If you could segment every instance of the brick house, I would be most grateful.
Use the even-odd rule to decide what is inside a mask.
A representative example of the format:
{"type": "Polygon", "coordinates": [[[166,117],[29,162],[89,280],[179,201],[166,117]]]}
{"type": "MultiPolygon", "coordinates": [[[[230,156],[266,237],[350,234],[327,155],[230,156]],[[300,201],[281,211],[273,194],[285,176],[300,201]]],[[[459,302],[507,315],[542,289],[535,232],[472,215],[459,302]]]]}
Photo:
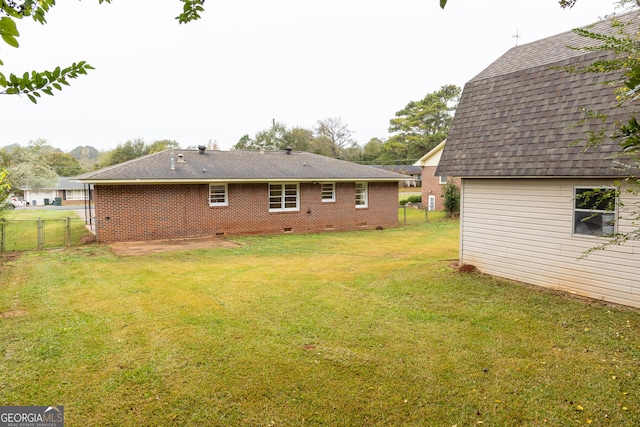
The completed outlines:
{"type": "Polygon", "coordinates": [[[97,238],[101,242],[134,241],[218,235],[297,233],[367,229],[398,226],[398,182],[406,179],[404,175],[304,152],[282,151],[207,150],[200,146],[198,150],[167,150],[79,176],[75,180],[93,186],[97,238]]]}
{"type": "MultiPolygon", "coordinates": [[[[464,88],[435,174],[461,177],[460,262],[473,265],[484,273],[611,302],[640,307],[640,241],[633,240],[582,256],[588,250],[608,241],[607,235],[617,232],[626,233],[638,228],[633,212],[640,206],[640,195],[626,192],[624,179],[633,172],[620,166],[628,162],[616,140],[604,138],[597,147],[585,148],[587,135],[604,127],[609,129],[637,114],[637,104],[619,107],[612,87],[603,83],[620,77],[615,73],[568,73],[562,67],[613,59],[612,53],[568,48],[590,46],[597,42],[568,32],[512,48],[467,83],[464,88]],[[605,204],[580,197],[590,190],[617,197],[620,203],[605,204]],[[606,119],[583,121],[589,111],[606,114],[606,119]]],[[[609,21],[603,21],[586,28],[595,33],[612,34],[615,30],[609,21]]],[[[638,10],[618,17],[623,22],[637,22],[638,10]]],[[[636,25],[628,31],[638,31],[636,25]]]]}
{"type": "Polygon", "coordinates": [[[422,203],[429,211],[440,210],[444,210],[444,186],[449,180],[453,180],[458,187],[460,186],[460,179],[448,176],[442,176],[436,175],[436,170],[446,143],[446,139],[439,144],[417,161],[414,165],[421,168],[422,172],[422,186],[421,190],[422,194],[422,203]]]}

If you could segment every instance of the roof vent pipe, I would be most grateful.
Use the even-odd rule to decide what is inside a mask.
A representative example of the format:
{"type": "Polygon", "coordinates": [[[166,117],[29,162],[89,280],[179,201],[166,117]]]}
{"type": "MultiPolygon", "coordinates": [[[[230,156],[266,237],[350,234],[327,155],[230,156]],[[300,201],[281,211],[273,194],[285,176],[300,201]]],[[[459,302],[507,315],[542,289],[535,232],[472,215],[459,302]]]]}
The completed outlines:
{"type": "Polygon", "coordinates": [[[199,145],[198,148],[200,154],[204,154],[206,149],[206,146],[204,145],[199,145]]]}
{"type": "Polygon", "coordinates": [[[293,149],[289,146],[287,146],[286,148],[285,146],[285,151],[287,155],[290,155],[292,150],[293,149]]]}

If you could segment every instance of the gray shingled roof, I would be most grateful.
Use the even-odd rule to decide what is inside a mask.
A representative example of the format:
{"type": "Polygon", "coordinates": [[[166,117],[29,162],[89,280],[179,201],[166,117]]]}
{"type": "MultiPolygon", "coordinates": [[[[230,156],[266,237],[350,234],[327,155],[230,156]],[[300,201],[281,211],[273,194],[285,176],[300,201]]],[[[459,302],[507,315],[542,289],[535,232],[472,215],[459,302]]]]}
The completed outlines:
{"type": "Polygon", "coordinates": [[[304,181],[324,180],[339,181],[365,180],[370,181],[398,181],[406,179],[404,175],[306,152],[267,151],[263,152],[238,150],[232,151],[207,150],[202,154],[197,150],[167,150],[78,176],[75,180],[87,183],[115,183],[174,182],[178,183],[222,181],[229,182],[304,181]],[[173,152],[175,170],[171,169],[171,158],[173,152]]]}
{"type": "MultiPolygon", "coordinates": [[[[608,139],[602,142],[598,148],[585,150],[585,145],[573,143],[584,139],[588,130],[596,131],[603,122],[593,122],[577,125],[585,117],[584,108],[608,114],[607,124],[619,120],[627,120],[637,111],[637,107],[614,108],[616,102],[612,87],[600,84],[613,76],[570,73],[555,68],[575,64],[585,64],[609,55],[602,52],[589,52],[568,48],[592,45],[596,42],[569,31],[543,40],[512,48],[465,85],[436,175],[467,177],[564,177],[618,176],[625,174],[614,167],[614,158],[620,150],[616,142],[608,139]]],[[[593,32],[612,33],[611,22],[604,21],[585,28],[593,32]]],[[[637,19],[638,11],[617,17],[626,20],[637,19]]]]}
{"type": "Polygon", "coordinates": [[[422,171],[421,167],[412,165],[368,165],[375,168],[382,169],[399,173],[405,175],[421,175],[422,171]]]}

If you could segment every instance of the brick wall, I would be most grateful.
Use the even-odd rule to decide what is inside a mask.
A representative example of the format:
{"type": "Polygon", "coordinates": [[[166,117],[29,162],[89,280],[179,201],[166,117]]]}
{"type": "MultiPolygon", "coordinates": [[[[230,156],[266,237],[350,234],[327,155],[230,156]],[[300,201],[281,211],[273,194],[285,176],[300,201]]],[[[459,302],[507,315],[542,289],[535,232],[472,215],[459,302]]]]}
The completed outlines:
{"type": "Polygon", "coordinates": [[[287,232],[302,233],[329,231],[340,231],[398,226],[398,186],[397,182],[381,183],[369,183],[368,207],[355,209],[355,184],[351,183],[336,183],[336,202],[326,203],[321,202],[321,184],[300,183],[300,212],[269,212],[268,183],[228,184],[228,206],[211,208],[208,204],[209,188],[208,184],[95,186],[94,197],[98,238],[100,242],[133,241],[216,235],[271,234],[287,232]]]}
{"type": "MultiPolygon", "coordinates": [[[[435,210],[439,211],[444,209],[444,199],[443,194],[444,184],[440,184],[439,176],[435,176],[436,166],[428,166],[426,167],[422,167],[422,202],[423,206],[428,207],[428,196],[435,196],[435,210]]],[[[447,179],[453,179],[457,186],[460,188],[460,179],[448,177],[447,179]]]]}

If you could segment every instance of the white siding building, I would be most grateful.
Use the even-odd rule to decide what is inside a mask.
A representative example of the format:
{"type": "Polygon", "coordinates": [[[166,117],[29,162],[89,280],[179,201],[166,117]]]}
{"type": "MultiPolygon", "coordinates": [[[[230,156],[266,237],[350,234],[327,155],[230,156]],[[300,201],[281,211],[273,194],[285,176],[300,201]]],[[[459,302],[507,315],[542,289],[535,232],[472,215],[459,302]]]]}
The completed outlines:
{"type": "MultiPolygon", "coordinates": [[[[624,233],[640,227],[630,218],[640,209],[640,197],[618,189],[618,185],[631,171],[619,168],[621,163],[633,167],[634,159],[623,156],[617,141],[605,137],[596,148],[585,149],[587,134],[606,128],[606,136],[638,111],[632,106],[617,107],[613,88],[602,83],[620,76],[614,74],[572,73],[564,71],[562,67],[613,58],[611,53],[570,49],[566,46],[590,46],[594,41],[568,32],[511,49],[465,85],[436,174],[462,178],[460,262],[474,266],[484,273],[611,302],[640,307],[640,241],[632,240],[584,255],[588,250],[608,242],[612,233],[624,233]],[[606,121],[586,120],[585,110],[605,114],[606,121]],[[610,197],[608,203],[598,196],[610,197]],[[588,197],[597,191],[598,197],[588,197]]],[[[611,22],[603,21],[588,29],[593,32],[612,33],[611,22]]],[[[638,11],[618,16],[621,21],[637,21],[638,11]]]]}

